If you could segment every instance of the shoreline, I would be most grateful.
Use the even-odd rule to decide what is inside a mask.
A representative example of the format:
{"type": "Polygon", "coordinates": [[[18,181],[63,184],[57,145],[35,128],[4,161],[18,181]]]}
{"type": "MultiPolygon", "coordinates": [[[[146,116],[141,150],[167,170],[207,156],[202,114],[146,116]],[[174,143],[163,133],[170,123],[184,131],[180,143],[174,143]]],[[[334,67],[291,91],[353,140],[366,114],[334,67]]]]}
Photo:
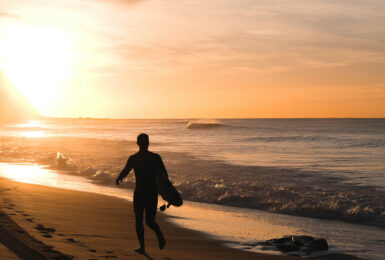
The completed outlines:
{"type": "MultiPolygon", "coordinates": [[[[58,251],[68,254],[68,252],[80,259],[87,258],[126,258],[143,259],[143,255],[138,255],[131,250],[137,247],[136,236],[134,230],[131,203],[125,200],[105,195],[84,192],[65,190],[38,185],[17,182],[1,177],[0,194],[4,204],[9,204],[4,209],[5,213],[26,232],[44,244],[53,247],[53,251],[58,251]]],[[[268,255],[256,253],[225,247],[222,241],[213,239],[202,233],[173,225],[169,222],[164,214],[159,214],[157,219],[165,234],[168,243],[165,250],[160,251],[156,247],[156,239],[154,234],[146,228],[146,239],[149,257],[166,256],[170,258],[187,259],[201,258],[206,259],[296,259],[292,257],[280,255],[268,255]]],[[[357,259],[356,257],[338,254],[319,257],[323,259],[357,259]]]]}
{"type": "MultiPolygon", "coordinates": [[[[162,139],[152,143],[155,152],[161,154],[172,179],[186,200],[245,208],[255,209],[295,216],[311,217],[320,219],[341,220],[345,222],[385,228],[384,210],[381,205],[385,205],[385,189],[366,182],[367,177],[360,179],[363,183],[344,177],[344,172],[330,175],[314,169],[314,171],[288,166],[249,166],[230,162],[209,155],[206,159],[187,153],[177,146],[169,148],[162,139]],[[197,188],[202,194],[196,193],[197,188]]],[[[52,165],[53,169],[74,171],[76,176],[83,176],[98,182],[107,184],[113,182],[113,176],[119,173],[124,166],[128,155],[136,152],[137,147],[134,141],[126,139],[122,140],[99,139],[98,135],[68,137],[52,136],[48,135],[43,138],[20,138],[0,137],[4,142],[0,156],[4,162],[14,159],[45,165],[52,165]],[[63,154],[69,163],[55,167],[57,163],[57,153],[63,154]],[[98,147],[102,146],[106,153],[100,153],[98,147]]],[[[130,188],[134,187],[133,178],[128,178],[127,182],[123,184],[130,188]]],[[[35,131],[45,131],[40,128],[35,131]]]]}

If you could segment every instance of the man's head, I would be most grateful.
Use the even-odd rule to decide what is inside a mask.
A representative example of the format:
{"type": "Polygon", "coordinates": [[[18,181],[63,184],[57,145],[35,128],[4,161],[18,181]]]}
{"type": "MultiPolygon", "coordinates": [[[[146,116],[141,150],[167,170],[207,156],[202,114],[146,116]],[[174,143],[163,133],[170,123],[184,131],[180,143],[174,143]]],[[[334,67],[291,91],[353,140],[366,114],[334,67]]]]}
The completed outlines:
{"type": "Polygon", "coordinates": [[[137,139],[137,143],[140,148],[140,150],[148,150],[149,142],[149,138],[147,134],[143,133],[142,133],[138,135],[137,139]]]}

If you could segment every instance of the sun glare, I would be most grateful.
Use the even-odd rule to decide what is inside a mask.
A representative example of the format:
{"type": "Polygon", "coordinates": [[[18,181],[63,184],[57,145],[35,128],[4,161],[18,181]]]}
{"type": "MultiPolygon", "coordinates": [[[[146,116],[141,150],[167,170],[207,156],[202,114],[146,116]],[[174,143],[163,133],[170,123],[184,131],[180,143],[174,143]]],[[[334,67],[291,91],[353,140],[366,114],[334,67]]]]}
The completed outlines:
{"type": "Polygon", "coordinates": [[[40,121],[36,120],[32,120],[27,123],[23,124],[19,124],[15,126],[25,129],[26,131],[21,132],[21,136],[31,138],[41,138],[46,136],[44,129],[43,131],[44,126],[40,121]]]}
{"type": "Polygon", "coordinates": [[[73,41],[67,33],[58,29],[51,27],[41,27],[22,25],[9,25],[0,28],[0,67],[19,91],[28,98],[31,103],[39,110],[46,110],[55,103],[54,101],[60,94],[71,74],[74,55],[73,46],[73,41]]]}
{"type": "Polygon", "coordinates": [[[22,135],[23,137],[34,138],[41,138],[45,136],[43,131],[30,131],[26,132],[23,132],[22,135]]]}
{"type": "Polygon", "coordinates": [[[48,174],[48,171],[37,165],[7,164],[1,164],[0,167],[2,171],[3,176],[20,182],[29,183],[35,183],[39,178],[43,178],[44,176],[48,174]]]}

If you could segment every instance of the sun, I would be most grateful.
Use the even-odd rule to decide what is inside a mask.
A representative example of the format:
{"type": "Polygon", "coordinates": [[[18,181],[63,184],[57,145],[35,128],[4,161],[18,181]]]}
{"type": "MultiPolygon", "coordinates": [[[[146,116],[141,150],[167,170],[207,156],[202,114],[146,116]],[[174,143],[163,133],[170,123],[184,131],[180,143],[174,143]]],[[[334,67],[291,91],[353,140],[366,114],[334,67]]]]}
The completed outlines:
{"type": "Polygon", "coordinates": [[[66,85],[66,83],[71,76],[73,65],[74,56],[73,41],[69,34],[54,27],[42,26],[18,25],[9,25],[0,28],[0,68],[9,78],[12,83],[23,95],[27,97],[31,104],[41,112],[49,110],[61,94],[66,85]]]}

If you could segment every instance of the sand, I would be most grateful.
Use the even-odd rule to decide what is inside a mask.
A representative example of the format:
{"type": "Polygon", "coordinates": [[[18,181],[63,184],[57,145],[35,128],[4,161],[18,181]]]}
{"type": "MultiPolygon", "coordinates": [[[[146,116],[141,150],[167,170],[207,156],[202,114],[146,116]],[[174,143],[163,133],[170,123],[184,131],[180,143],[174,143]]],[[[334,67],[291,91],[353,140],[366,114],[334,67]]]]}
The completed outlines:
{"type": "MultiPolygon", "coordinates": [[[[123,199],[91,193],[73,191],[17,182],[6,179],[0,177],[0,241],[4,246],[0,244],[0,259],[17,259],[16,255],[23,259],[71,259],[72,255],[76,259],[298,259],[297,257],[266,255],[233,249],[222,246],[221,242],[198,232],[178,227],[169,223],[165,215],[159,213],[157,219],[167,239],[166,248],[162,251],[158,249],[156,235],[145,226],[146,249],[148,255],[144,256],[133,251],[138,245],[135,232],[132,203],[123,199]]],[[[328,255],[325,259],[354,259],[356,258],[344,255],[328,255]]]]}
{"type": "Polygon", "coordinates": [[[19,259],[19,257],[9,249],[2,244],[0,242],[0,259],[6,259],[10,260],[19,259]]]}

